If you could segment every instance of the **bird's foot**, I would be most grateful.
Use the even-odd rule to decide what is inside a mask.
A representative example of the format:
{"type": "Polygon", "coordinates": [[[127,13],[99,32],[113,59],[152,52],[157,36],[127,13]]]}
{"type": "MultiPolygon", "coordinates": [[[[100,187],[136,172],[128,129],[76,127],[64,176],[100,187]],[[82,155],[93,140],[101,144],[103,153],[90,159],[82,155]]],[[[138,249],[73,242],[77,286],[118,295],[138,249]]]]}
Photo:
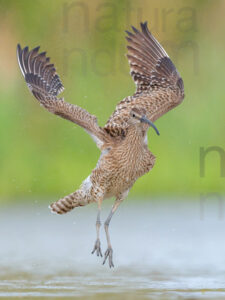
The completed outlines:
{"type": "Polygon", "coordinates": [[[101,256],[102,257],[103,256],[101,251],[100,240],[101,239],[97,239],[94,246],[93,251],[90,253],[94,254],[96,250],[96,252],[97,256],[101,256]]]}
{"type": "Polygon", "coordinates": [[[104,258],[103,265],[104,265],[108,257],[109,263],[109,267],[111,267],[109,268],[114,267],[113,260],[112,261],[113,253],[113,249],[110,247],[109,246],[105,253],[104,258]]]}

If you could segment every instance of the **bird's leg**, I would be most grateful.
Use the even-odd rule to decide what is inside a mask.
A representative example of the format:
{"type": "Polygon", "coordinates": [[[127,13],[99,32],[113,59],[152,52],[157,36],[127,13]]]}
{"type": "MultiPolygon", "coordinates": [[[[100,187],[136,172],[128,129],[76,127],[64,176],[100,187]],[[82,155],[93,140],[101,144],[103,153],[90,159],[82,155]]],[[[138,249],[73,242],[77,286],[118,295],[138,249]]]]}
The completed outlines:
{"type": "Polygon", "coordinates": [[[100,218],[101,206],[102,201],[98,201],[98,210],[96,224],[96,230],[97,236],[95,244],[92,252],[93,255],[96,250],[96,252],[97,256],[101,256],[102,258],[102,254],[100,244],[99,232],[101,224],[100,218]]]}
{"type": "Polygon", "coordinates": [[[104,224],[105,231],[106,235],[107,243],[108,247],[104,255],[104,258],[103,263],[104,265],[108,257],[109,261],[109,268],[114,267],[113,261],[112,258],[113,254],[113,250],[111,244],[108,228],[109,226],[109,224],[113,215],[122,201],[123,201],[124,197],[118,197],[115,202],[104,224]]]}

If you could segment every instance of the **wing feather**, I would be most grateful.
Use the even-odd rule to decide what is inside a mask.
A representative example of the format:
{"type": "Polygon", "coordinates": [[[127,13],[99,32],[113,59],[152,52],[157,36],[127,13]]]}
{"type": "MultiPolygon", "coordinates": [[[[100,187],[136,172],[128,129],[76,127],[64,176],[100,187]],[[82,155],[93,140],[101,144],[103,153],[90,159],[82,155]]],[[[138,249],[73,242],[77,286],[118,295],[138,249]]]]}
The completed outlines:
{"type": "Polygon", "coordinates": [[[96,116],[92,115],[82,108],[78,106],[65,102],[63,98],[57,98],[57,95],[61,93],[64,89],[64,88],[53,64],[50,64],[50,58],[46,56],[46,52],[39,53],[39,47],[34,48],[30,52],[28,46],[23,49],[18,43],[17,50],[17,56],[20,69],[24,77],[29,89],[39,102],[43,106],[49,111],[82,127],[89,133],[96,143],[100,150],[106,140],[106,135],[104,130],[98,126],[96,116]]]}
{"type": "Polygon", "coordinates": [[[126,38],[128,42],[128,52],[127,56],[130,66],[130,73],[136,85],[136,91],[133,96],[125,97],[116,107],[116,109],[109,119],[104,128],[111,136],[122,136],[126,135],[126,131],[128,126],[127,121],[129,116],[130,110],[135,107],[146,112],[147,117],[152,121],[154,121],[167,112],[182,102],[184,95],[184,90],[183,81],[173,63],[166,52],[160,44],[149,31],[147,26],[147,22],[139,24],[141,25],[141,31],[132,26],[133,32],[125,31],[128,35],[126,38]]]}

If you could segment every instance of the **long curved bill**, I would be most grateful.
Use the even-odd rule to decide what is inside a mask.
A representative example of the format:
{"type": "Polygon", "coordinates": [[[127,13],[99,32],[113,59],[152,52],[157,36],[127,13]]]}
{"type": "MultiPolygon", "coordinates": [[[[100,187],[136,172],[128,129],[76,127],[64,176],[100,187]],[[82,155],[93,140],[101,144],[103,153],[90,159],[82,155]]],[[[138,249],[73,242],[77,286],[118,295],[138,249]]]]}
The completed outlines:
{"type": "Polygon", "coordinates": [[[150,126],[154,128],[154,129],[157,134],[157,135],[161,135],[160,134],[157,128],[154,124],[154,123],[149,120],[144,116],[140,119],[141,122],[146,123],[150,126]]]}

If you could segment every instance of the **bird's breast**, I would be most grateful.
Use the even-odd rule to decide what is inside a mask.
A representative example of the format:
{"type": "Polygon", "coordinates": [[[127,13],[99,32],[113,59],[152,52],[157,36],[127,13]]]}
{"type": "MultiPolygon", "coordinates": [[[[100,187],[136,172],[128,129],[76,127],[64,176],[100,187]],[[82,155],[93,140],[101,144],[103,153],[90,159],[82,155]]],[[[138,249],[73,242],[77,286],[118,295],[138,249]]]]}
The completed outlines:
{"type": "Polygon", "coordinates": [[[130,189],[135,182],[138,178],[146,173],[153,167],[154,163],[154,156],[149,151],[146,146],[142,143],[141,147],[131,144],[130,147],[122,147],[123,145],[118,147],[112,148],[108,151],[102,154],[100,158],[96,168],[93,173],[93,181],[95,180],[100,185],[105,187],[106,192],[105,197],[107,198],[113,196],[130,189]]]}

